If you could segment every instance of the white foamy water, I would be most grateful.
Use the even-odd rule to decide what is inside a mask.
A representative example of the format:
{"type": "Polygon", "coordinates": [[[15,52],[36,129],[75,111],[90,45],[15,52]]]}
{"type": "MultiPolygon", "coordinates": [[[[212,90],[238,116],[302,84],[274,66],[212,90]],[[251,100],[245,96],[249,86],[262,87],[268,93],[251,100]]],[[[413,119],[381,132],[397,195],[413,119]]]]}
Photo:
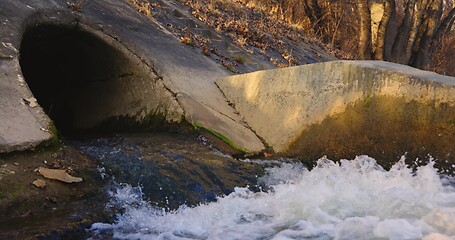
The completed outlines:
{"type": "Polygon", "coordinates": [[[254,193],[245,188],[236,188],[232,194],[220,198],[215,202],[191,208],[183,206],[176,211],[168,212],[155,208],[140,199],[140,195],[132,188],[127,186],[118,190],[112,197],[127,209],[114,224],[97,223],[92,226],[93,231],[111,230],[115,238],[126,239],[286,239],[455,239],[455,190],[453,184],[453,179],[440,177],[431,163],[413,172],[405,165],[403,160],[394,165],[390,171],[383,170],[373,159],[366,156],[360,156],[351,161],[343,160],[338,164],[326,159],[320,159],[317,166],[310,171],[299,164],[284,164],[280,167],[270,168],[260,180],[273,189],[268,192],[254,193]]]}

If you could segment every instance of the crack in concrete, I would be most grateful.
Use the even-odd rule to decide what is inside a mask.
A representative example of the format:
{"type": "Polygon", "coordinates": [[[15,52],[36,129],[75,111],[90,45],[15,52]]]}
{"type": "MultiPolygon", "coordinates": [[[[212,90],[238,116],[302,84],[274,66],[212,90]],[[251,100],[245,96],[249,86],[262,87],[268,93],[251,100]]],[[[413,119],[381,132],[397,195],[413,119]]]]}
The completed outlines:
{"type": "MultiPolygon", "coordinates": [[[[183,113],[183,115],[185,115],[185,111],[180,102],[178,101],[177,94],[180,94],[171,90],[165,83],[162,76],[156,71],[154,70],[154,66],[150,64],[137,54],[125,44],[123,43],[119,37],[110,34],[110,33],[106,32],[104,28],[95,29],[89,25],[85,24],[80,21],[77,21],[77,25],[82,29],[92,33],[96,34],[96,30],[97,31],[101,33],[106,37],[109,37],[113,41],[118,44],[131,54],[138,60],[138,62],[142,64],[146,67],[149,72],[155,74],[157,77],[157,81],[161,80],[162,83],[164,88],[172,95],[174,101],[176,102],[183,113]]],[[[100,36],[101,38],[102,40],[102,36],[100,36]]]]}
{"type": "Polygon", "coordinates": [[[97,78],[92,79],[90,82],[94,83],[95,82],[107,82],[113,79],[119,79],[127,77],[133,76],[137,75],[134,73],[125,73],[121,74],[114,74],[110,76],[104,78],[100,78],[96,79],[97,78]]]}
{"type": "MultiPolygon", "coordinates": [[[[119,38],[110,34],[106,32],[104,28],[100,28],[98,31],[105,35],[107,37],[109,37],[124,48],[124,49],[130,53],[149,69],[149,71],[157,76],[159,78],[156,80],[161,80],[163,87],[172,95],[173,99],[178,105],[183,114],[181,115],[186,119],[187,113],[183,107],[181,102],[179,100],[178,95],[184,93],[179,92],[175,92],[168,87],[163,79],[163,78],[150,64],[137,54],[130,48],[125,45],[119,38]]],[[[267,142],[260,136],[244,121],[242,117],[236,109],[231,106],[232,111],[235,115],[239,116],[240,122],[231,117],[227,114],[220,111],[205,103],[201,102],[204,106],[212,110],[229,119],[234,122],[239,124],[253,133],[259,140],[263,145],[267,151],[273,150],[267,142]]],[[[215,82],[213,83],[220,92],[227,103],[228,99],[221,90],[215,82]]],[[[78,23],[82,26],[86,28],[86,30],[90,30],[91,27],[82,23],[78,23]]]]}
{"type": "MultiPolygon", "coordinates": [[[[264,150],[266,151],[273,150],[273,148],[266,142],[264,138],[263,138],[251,127],[248,124],[244,119],[244,118],[235,107],[235,104],[230,101],[225,94],[218,85],[219,84],[214,83],[215,85],[221,93],[228,103],[228,106],[232,108],[234,110],[236,110],[232,112],[237,115],[241,120],[240,124],[254,133],[255,136],[261,141],[265,148],[264,150]]],[[[219,113],[231,119],[235,122],[237,122],[237,121],[226,115],[222,113],[219,113]]]]}

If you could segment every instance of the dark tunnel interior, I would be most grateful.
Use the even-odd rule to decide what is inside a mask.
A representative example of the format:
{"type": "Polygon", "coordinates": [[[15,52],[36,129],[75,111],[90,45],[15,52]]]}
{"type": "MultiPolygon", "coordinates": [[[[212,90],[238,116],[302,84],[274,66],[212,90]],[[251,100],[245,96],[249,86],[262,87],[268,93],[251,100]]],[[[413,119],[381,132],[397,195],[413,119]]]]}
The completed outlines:
{"type": "MultiPolygon", "coordinates": [[[[96,96],[82,96],[88,92],[84,90],[95,83],[111,81],[112,77],[117,75],[124,59],[120,52],[91,33],[75,28],[69,28],[50,25],[42,25],[28,28],[23,35],[20,50],[20,65],[25,79],[38,102],[45,112],[54,122],[60,133],[67,134],[73,134],[79,131],[75,123],[75,108],[92,108],[79,100],[81,96],[96,100],[96,96]],[[79,106],[83,103],[87,106],[79,106]]],[[[93,91],[89,91],[93,95],[93,91]]]]}

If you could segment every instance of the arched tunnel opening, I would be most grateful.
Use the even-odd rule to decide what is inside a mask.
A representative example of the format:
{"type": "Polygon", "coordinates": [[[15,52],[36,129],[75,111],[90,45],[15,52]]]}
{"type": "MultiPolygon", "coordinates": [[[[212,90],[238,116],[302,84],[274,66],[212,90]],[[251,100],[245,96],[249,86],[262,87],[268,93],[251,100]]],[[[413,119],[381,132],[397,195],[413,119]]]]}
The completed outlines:
{"type": "MultiPolygon", "coordinates": [[[[158,77],[151,72],[146,71],[139,62],[131,59],[125,52],[102,39],[94,34],[76,27],[66,27],[51,25],[37,25],[29,28],[24,32],[20,48],[20,65],[26,81],[39,104],[52,120],[61,134],[66,135],[72,135],[96,131],[111,131],[116,128],[137,128],[137,119],[144,119],[151,112],[157,112],[157,106],[164,106],[162,100],[152,97],[158,95],[157,81],[158,77]]],[[[155,126],[164,122],[163,117],[153,118],[155,126]]]]}

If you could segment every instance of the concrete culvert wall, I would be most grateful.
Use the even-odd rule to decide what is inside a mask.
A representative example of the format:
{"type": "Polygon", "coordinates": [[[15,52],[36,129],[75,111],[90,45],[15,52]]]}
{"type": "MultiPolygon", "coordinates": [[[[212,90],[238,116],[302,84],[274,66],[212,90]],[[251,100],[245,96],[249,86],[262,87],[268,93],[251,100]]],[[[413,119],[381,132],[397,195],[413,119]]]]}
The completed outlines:
{"type": "Polygon", "coordinates": [[[378,160],[384,166],[394,163],[405,153],[409,160],[426,159],[430,155],[451,167],[455,160],[455,78],[424,71],[401,65],[376,61],[336,61],[282,69],[263,71],[221,79],[217,83],[231,102],[254,130],[278,153],[289,156],[294,156],[315,160],[325,155],[331,159],[352,159],[357,155],[366,154],[378,160]]]}
{"type": "Polygon", "coordinates": [[[26,81],[39,104],[55,123],[58,129],[64,133],[69,134],[79,131],[100,127],[104,130],[115,128],[127,128],[136,127],[140,125],[149,128],[159,128],[163,122],[172,122],[181,120],[181,110],[171,93],[165,89],[158,76],[120,45],[105,41],[99,35],[73,27],[65,27],[50,25],[41,25],[28,28],[23,35],[20,50],[20,65],[26,81]]]}

